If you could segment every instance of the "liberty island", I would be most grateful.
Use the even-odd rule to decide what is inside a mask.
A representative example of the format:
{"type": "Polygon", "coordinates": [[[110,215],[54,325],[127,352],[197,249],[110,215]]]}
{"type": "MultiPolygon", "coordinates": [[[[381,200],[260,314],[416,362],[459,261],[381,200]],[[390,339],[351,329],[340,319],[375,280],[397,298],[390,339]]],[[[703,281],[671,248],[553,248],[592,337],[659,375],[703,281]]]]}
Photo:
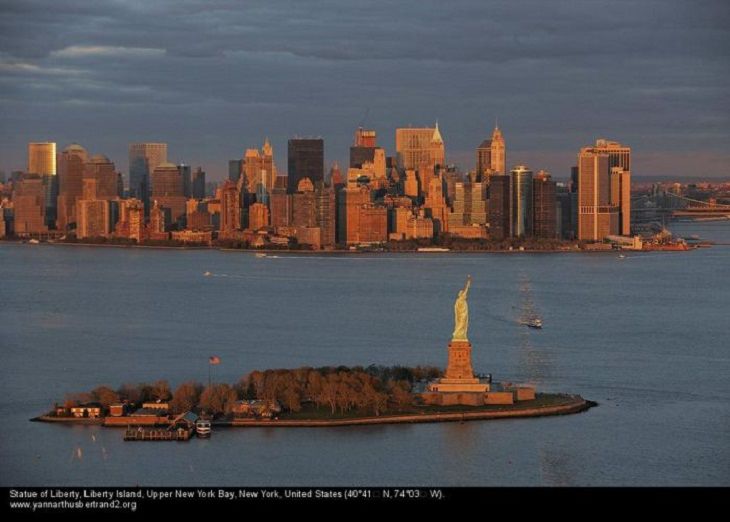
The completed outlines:
{"type": "MultiPolygon", "coordinates": [[[[104,425],[108,427],[126,427],[125,440],[189,440],[195,431],[202,437],[198,424],[202,420],[217,427],[252,427],[256,426],[303,427],[458,421],[569,414],[583,411],[596,404],[579,396],[560,394],[536,394],[534,386],[492,382],[491,375],[486,379],[475,378],[471,357],[472,346],[468,339],[469,313],[467,298],[472,279],[469,275],[464,288],[459,291],[454,307],[455,324],[448,350],[448,364],[444,372],[434,368],[414,368],[396,367],[377,370],[343,367],[252,372],[237,387],[209,383],[207,387],[191,383],[183,384],[172,394],[164,381],[156,381],[151,392],[154,399],[134,401],[129,393],[116,392],[106,387],[97,388],[85,397],[96,400],[84,402],[79,398],[67,398],[65,404],[34,420],[104,425]],[[428,381],[428,377],[443,373],[441,377],[428,381]]],[[[212,356],[209,364],[220,365],[220,357],[212,356]]]]}

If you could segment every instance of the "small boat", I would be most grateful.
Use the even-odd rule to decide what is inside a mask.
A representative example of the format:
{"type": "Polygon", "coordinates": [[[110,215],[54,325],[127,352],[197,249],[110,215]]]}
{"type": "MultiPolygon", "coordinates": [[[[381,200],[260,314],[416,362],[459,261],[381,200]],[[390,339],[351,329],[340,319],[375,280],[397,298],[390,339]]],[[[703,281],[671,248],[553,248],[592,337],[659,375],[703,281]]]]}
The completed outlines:
{"type": "Polygon", "coordinates": [[[255,256],[257,258],[263,258],[267,257],[267,254],[265,253],[256,253],[255,256]]]}
{"type": "Polygon", "coordinates": [[[522,321],[521,324],[531,328],[540,329],[542,328],[543,324],[541,319],[537,318],[533,319],[527,320],[526,321],[522,321]]]}
{"type": "Polygon", "coordinates": [[[201,438],[207,438],[211,436],[211,422],[206,419],[198,419],[195,424],[196,435],[201,438]]]}
{"type": "Polygon", "coordinates": [[[35,239],[31,239],[27,242],[30,244],[39,244],[40,242],[39,240],[35,239]]]}
{"type": "Polygon", "coordinates": [[[620,259],[624,259],[627,257],[623,254],[619,254],[618,258],[620,259]]]}
{"type": "Polygon", "coordinates": [[[205,271],[203,275],[207,277],[212,276],[212,273],[208,271],[205,271]]]}

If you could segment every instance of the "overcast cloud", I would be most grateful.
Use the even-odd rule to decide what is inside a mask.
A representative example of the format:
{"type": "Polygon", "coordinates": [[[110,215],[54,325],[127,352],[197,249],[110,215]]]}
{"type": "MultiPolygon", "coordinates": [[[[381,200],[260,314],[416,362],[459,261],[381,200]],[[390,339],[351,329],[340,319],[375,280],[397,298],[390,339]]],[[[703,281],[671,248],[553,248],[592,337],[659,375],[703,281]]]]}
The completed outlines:
{"type": "Polygon", "coordinates": [[[534,169],[545,168],[565,178],[579,148],[602,136],[634,147],[634,175],[730,175],[730,4],[727,0],[557,1],[356,1],[123,0],[0,0],[0,170],[23,169],[28,141],[81,142],[90,152],[107,154],[126,174],[128,143],[138,141],[168,141],[170,160],[203,166],[215,179],[223,177],[228,161],[270,137],[280,169],[286,166],[286,139],[295,135],[325,137],[326,160],[345,163],[353,133],[358,124],[378,130],[378,142],[393,154],[395,127],[431,125],[437,119],[446,143],[447,159],[466,169],[473,168],[475,147],[490,134],[496,117],[505,136],[509,164],[526,163],[534,169]]]}

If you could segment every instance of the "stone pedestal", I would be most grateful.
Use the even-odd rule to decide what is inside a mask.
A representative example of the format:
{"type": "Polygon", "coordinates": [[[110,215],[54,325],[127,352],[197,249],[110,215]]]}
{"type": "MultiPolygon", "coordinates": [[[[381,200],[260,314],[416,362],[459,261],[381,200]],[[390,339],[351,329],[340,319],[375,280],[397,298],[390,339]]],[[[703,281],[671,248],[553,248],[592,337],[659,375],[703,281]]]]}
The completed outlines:
{"type": "Polygon", "coordinates": [[[474,377],[471,361],[471,343],[467,340],[452,340],[448,346],[448,365],[444,377],[429,385],[428,391],[445,393],[483,393],[490,390],[490,385],[485,383],[481,383],[479,379],[474,377]]]}

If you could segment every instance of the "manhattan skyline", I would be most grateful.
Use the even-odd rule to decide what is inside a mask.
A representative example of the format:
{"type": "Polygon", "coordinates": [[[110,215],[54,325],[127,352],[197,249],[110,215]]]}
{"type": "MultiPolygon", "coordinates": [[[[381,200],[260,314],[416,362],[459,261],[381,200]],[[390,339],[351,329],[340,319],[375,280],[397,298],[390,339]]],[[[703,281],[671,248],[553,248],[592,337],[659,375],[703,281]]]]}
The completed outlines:
{"type": "Polygon", "coordinates": [[[586,2],[554,2],[549,10],[538,2],[372,3],[353,5],[328,2],[307,3],[165,2],[154,3],[10,1],[0,7],[0,69],[2,76],[0,170],[23,170],[27,142],[54,141],[61,147],[73,142],[108,156],[127,174],[127,147],[134,142],[166,142],[171,161],[203,166],[212,180],[224,179],[228,161],[269,137],[281,172],[288,138],[320,135],[325,141],[325,164],[345,164],[353,130],[361,125],[378,131],[381,145],[392,154],[396,127],[439,125],[446,144],[447,161],[467,170],[473,168],[473,152],[498,121],[510,146],[508,167],[523,163],[567,178],[577,147],[601,137],[619,137],[636,149],[634,172],[637,176],[716,176],[728,174],[730,123],[728,19],[730,10],[723,2],[586,2]]]}

